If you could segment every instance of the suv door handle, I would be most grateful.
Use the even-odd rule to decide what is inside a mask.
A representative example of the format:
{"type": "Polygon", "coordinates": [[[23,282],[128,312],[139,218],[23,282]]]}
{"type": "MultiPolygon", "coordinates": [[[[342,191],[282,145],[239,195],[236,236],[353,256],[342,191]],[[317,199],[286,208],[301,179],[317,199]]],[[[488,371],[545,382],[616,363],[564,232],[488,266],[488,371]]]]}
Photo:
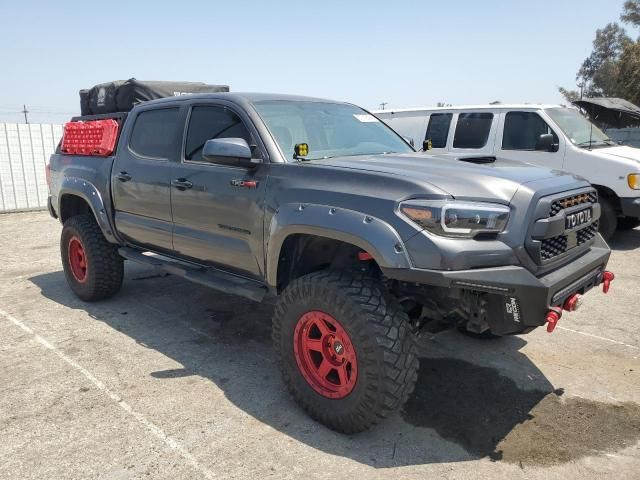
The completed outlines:
{"type": "Polygon", "coordinates": [[[193,188],[193,183],[189,181],[184,178],[179,178],[172,181],[172,186],[182,191],[193,188]]]}
{"type": "Polygon", "coordinates": [[[132,179],[132,177],[125,171],[121,171],[116,177],[122,182],[126,182],[132,179]]]}

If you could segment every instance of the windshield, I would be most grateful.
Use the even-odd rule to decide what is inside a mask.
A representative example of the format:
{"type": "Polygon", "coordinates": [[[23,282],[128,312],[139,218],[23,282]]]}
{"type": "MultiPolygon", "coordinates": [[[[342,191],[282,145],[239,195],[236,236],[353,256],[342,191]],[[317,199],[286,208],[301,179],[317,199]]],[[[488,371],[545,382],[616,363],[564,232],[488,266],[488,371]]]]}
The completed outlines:
{"type": "Polygon", "coordinates": [[[294,148],[296,144],[306,143],[309,147],[308,155],[303,158],[310,160],[344,156],[393,153],[406,153],[414,151],[401,137],[375,117],[354,105],[306,101],[260,101],[253,104],[278,144],[287,160],[294,160],[294,148]]]}
{"type": "Polygon", "coordinates": [[[611,141],[604,132],[590,122],[582,115],[577,110],[565,108],[551,108],[544,110],[567,136],[574,145],[585,148],[608,146],[616,143],[611,141]]]}

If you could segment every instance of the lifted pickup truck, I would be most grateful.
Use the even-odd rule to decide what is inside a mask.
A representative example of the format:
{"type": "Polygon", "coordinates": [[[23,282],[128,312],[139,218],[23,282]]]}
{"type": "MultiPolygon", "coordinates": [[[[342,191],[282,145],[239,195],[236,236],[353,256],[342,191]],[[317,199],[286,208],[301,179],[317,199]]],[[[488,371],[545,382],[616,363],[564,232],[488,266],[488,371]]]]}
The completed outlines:
{"type": "Polygon", "coordinates": [[[417,379],[416,336],[421,329],[448,326],[483,337],[526,333],[541,325],[552,331],[563,313],[577,308],[585,291],[601,284],[606,293],[614,275],[605,269],[611,251],[597,232],[600,209],[596,191],[584,180],[567,173],[489,157],[441,158],[420,154],[381,121],[354,105],[310,98],[257,94],[222,93],[161,99],[140,104],[127,113],[75,118],[65,126],[64,139],[49,163],[50,214],[62,222],[61,255],[67,281],[77,296],[88,302],[112,297],[122,286],[124,259],[152,265],[192,281],[254,300],[274,302],[273,340],[286,385],[303,408],[314,418],[333,429],[346,432],[363,431],[404,404],[417,379]]]}

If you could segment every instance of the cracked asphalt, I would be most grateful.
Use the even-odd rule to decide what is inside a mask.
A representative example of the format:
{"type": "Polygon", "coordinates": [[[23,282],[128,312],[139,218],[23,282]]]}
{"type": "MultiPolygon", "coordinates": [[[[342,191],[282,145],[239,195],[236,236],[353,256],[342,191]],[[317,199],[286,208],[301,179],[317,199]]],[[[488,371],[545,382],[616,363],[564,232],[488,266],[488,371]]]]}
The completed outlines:
{"type": "Polygon", "coordinates": [[[640,229],[617,234],[610,266],[617,276],[609,295],[590,291],[579,312],[564,316],[552,336],[539,329],[530,334],[491,341],[476,341],[451,331],[420,337],[421,358],[418,387],[403,410],[372,430],[352,437],[335,433],[307,418],[285,391],[269,344],[271,307],[224,294],[127,262],[123,290],[110,300],[92,304],[81,303],[67,288],[59,259],[60,224],[43,212],[0,215],[0,244],[3,255],[0,282],[0,479],[162,479],[229,478],[488,479],[640,479],[640,341],[638,305],[640,278],[640,229]]]}

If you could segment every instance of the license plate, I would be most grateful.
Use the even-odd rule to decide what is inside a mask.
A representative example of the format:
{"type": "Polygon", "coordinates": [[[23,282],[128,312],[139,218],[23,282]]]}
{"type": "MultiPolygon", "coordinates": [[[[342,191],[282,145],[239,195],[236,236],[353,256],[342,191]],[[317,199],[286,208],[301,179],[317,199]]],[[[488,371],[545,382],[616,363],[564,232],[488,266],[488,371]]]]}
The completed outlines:
{"type": "Polygon", "coordinates": [[[592,219],[592,208],[588,208],[566,215],[565,225],[565,229],[569,230],[585,224],[591,223],[592,219]]]}

